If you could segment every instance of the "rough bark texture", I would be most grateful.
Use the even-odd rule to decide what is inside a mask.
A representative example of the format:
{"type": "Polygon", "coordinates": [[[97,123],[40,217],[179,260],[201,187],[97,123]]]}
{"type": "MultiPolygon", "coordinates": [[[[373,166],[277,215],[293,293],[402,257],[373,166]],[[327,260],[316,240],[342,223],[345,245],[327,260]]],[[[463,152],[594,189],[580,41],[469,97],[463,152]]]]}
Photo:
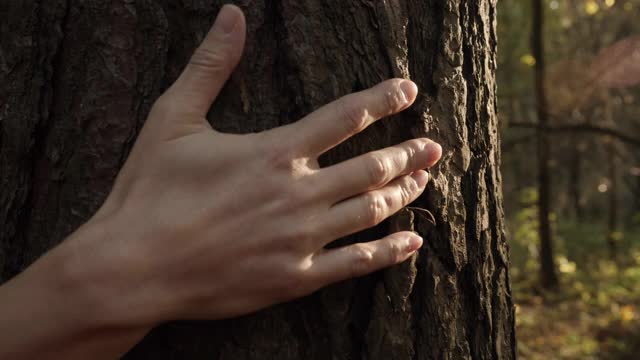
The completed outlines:
{"type": "MultiPolygon", "coordinates": [[[[444,156],[426,193],[415,205],[432,210],[438,223],[434,226],[407,210],[381,226],[342,242],[370,239],[397,229],[415,229],[427,239],[425,248],[410,262],[379,274],[338,284],[306,298],[241,318],[222,322],[174,323],[156,329],[126,357],[132,359],[439,359],[509,359],[515,357],[514,316],[508,270],[508,251],[504,235],[495,83],[496,50],[496,0],[390,0],[386,1],[296,0],[238,0],[247,15],[249,39],[243,62],[210,113],[213,125],[221,131],[238,133],[259,131],[292,122],[326,102],[393,76],[412,78],[422,90],[414,107],[397,117],[383,121],[326,156],[322,162],[328,164],[413,137],[428,136],[444,144],[444,156]]],[[[154,99],[175,79],[212,22],[222,1],[188,0],[25,0],[0,2],[0,272],[3,281],[11,278],[87,220],[103,201],[138,132],[154,99]]]]}

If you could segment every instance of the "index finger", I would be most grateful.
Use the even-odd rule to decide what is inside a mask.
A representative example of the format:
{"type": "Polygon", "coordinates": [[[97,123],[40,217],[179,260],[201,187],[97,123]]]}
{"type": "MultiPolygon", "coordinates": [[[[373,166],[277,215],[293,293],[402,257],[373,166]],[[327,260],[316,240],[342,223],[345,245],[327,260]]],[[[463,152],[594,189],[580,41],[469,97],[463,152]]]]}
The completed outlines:
{"type": "Polygon", "coordinates": [[[418,91],[417,86],[412,81],[401,79],[390,79],[366,90],[345,96],[329,104],[324,106],[292,125],[298,147],[308,156],[318,156],[365,129],[374,122],[382,118],[399,112],[406,109],[415,101],[418,91]]]}

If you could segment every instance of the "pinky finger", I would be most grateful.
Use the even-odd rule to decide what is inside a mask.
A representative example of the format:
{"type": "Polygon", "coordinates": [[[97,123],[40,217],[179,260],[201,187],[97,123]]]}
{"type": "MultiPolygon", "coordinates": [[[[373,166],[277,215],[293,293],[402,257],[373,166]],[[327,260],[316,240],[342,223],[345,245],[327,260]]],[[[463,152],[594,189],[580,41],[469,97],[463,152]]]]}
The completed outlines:
{"type": "Polygon", "coordinates": [[[411,232],[398,232],[376,241],[365,243],[359,243],[335,249],[325,250],[317,256],[311,269],[312,276],[323,286],[336,282],[362,276],[403,262],[410,258],[422,245],[423,241],[421,237],[411,232]]]}

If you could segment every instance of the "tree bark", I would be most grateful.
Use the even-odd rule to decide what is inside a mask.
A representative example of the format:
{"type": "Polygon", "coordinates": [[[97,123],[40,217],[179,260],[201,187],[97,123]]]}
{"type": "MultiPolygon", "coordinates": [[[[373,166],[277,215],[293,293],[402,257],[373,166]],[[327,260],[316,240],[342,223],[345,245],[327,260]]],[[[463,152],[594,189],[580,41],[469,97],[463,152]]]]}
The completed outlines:
{"type": "Polygon", "coordinates": [[[537,138],[538,172],[538,210],[540,253],[540,282],[543,288],[554,288],[558,283],[553,253],[553,237],[550,220],[551,208],[551,197],[552,193],[550,176],[551,172],[549,164],[550,160],[550,145],[549,136],[544,130],[549,124],[548,105],[545,90],[544,24],[544,4],[542,0],[532,0],[533,10],[533,37],[532,41],[533,55],[536,60],[534,85],[535,83],[536,108],[538,121],[537,138]]]}
{"type": "MultiPolygon", "coordinates": [[[[213,126],[220,131],[238,133],[256,132],[289,123],[335,98],[395,76],[413,79],[422,92],[412,109],[381,122],[321,159],[325,165],[414,137],[429,136],[445,148],[442,163],[433,171],[429,190],[413,205],[432,210],[438,223],[434,226],[407,210],[377,228],[341,242],[369,239],[400,229],[413,229],[425,236],[426,246],[413,261],[371,276],[338,284],[295,302],[278,306],[244,318],[215,322],[179,322],[158,327],[126,356],[130,359],[489,359],[515,358],[514,316],[503,222],[495,77],[496,55],[496,0],[409,0],[401,1],[237,0],[248,18],[248,43],[243,61],[209,114],[213,126]]],[[[177,76],[211,24],[223,1],[119,0],[0,1],[0,228],[0,274],[3,281],[17,274],[47,250],[56,245],[93,214],[105,198],[154,100],[177,76]]]]}

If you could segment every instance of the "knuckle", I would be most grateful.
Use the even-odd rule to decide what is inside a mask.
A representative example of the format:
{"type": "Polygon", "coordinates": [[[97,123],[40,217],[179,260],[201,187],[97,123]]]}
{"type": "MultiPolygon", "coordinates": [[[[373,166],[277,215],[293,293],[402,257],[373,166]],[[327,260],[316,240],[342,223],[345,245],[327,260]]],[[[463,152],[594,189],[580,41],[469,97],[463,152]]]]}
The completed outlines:
{"type": "Polygon", "coordinates": [[[278,249],[286,254],[294,256],[302,252],[301,242],[299,240],[298,233],[294,231],[288,230],[278,238],[278,245],[279,243],[278,249]]]}
{"type": "Polygon", "coordinates": [[[360,245],[354,245],[354,258],[351,264],[350,275],[352,277],[359,277],[371,272],[373,265],[373,255],[372,251],[364,246],[360,245]]]}
{"type": "Polygon", "coordinates": [[[338,102],[342,116],[345,120],[347,129],[350,134],[355,134],[360,132],[365,129],[368,123],[369,114],[368,110],[364,107],[353,105],[351,103],[357,104],[358,102],[353,99],[355,101],[351,101],[352,98],[348,96],[339,101],[338,102]]]}
{"type": "Polygon", "coordinates": [[[366,217],[366,225],[370,227],[375,226],[381,223],[385,219],[386,205],[386,201],[384,196],[378,195],[370,195],[367,202],[366,217]]]}
{"type": "Polygon", "coordinates": [[[220,48],[212,48],[201,46],[194,53],[190,60],[189,64],[197,68],[200,68],[209,72],[225,72],[230,71],[230,65],[220,48]]]}
{"type": "Polygon", "coordinates": [[[284,143],[279,144],[273,144],[264,150],[265,156],[269,166],[274,169],[291,171],[293,167],[294,157],[293,152],[289,146],[284,143]]]}
{"type": "Polygon", "coordinates": [[[281,249],[288,254],[297,257],[318,249],[318,241],[323,237],[322,230],[317,226],[304,223],[295,223],[297,224],[286,226],[280,240],[281,242],[281,249]]]}
{"type": "Polygon", "coordinates": [[[379,154],[371,153],[369,164],[367,168],[369,175],[370,183],[375,186],[381,186],[387,183],[390,179],[391,171],[388,160],[379,154]]]}
{"type": "Polygon", "coordinates": [[[315,231],[314,231],[308,226],[300,226],[296,232],[296,238],[297,248],[300,249],[305,253],[313,249],[316,241],[315,231]]]}
{"type": "Polygon", "coordinates": [[[283,280],[278,290],[282,294],[289,299],[301,297],[309,293],[310,285],[310,279],[307,275],[307,271],[305,271],[301,265],[294,261],[292,261],[283,271],[283,280]]]}
{"type": "Polygon", "coordinates": [[[414,139],[407,142],[407,146],[405,148],[405,152],[407,161],[407,165],[409,169],[415,170],[418,168],[417,163],[417,155],[421,152],[424,147],[421,141],[417,140],[418,139],[414,139]]]}
{"type": "Polygon", "coordinates": [[[417,182],[412,178],[408,178],[405,185],[401,188],[401,196],[403,205],[410,203],[414,196],[418,193],[419,189],[417,182]]]}
{"type": "Polygon", "coordinates": [[[279,237],[278,242],[280,244],[279,249],[285,253],[291,256],[298,256],[303,253],[307,251],[308,247],[306,245],[310,242],[308,232],[302,227],[297,224],[293,226],[286,227],[279,237]]]}
{"type": "Polygon", "coordinates": [[[298,184],[292,184],[286,188],[286,191],[284,195],[285,201],[285,206],[287,206],[289,210],[297,208],[301,205],[308,203],[310,199],[309,191],[304,188],[298,184]]]}
{"type": "MultiPolygon", "coordinates": [[[[393,193],[390,192],[383,195],[382,194],[382,198],[384,202],[383,208],[385,209],[385,214],[388,214],[389,210],[395,208],[398,199],[397,198],[393,193]]],[[[383,221],[385,217],[386,218],[387,215],[384,215],[383,221]]]]}
{"type": "Polygon", "coordinates": [[[395,264],[401,262],[403,259],[403,255],[404,253],[403,249],[398,242],[393,241],[389,241],[387,246],[388,258],[389,264],[395,264]]]}
{"type": "Polygon", "coordinates": [[[405,106],[407,102],[406,96],[400,87],[400,81],[393,81],[390,85],[386,90],[384,94],[385,101],[389,114],[397,112],[405,106]]]}

